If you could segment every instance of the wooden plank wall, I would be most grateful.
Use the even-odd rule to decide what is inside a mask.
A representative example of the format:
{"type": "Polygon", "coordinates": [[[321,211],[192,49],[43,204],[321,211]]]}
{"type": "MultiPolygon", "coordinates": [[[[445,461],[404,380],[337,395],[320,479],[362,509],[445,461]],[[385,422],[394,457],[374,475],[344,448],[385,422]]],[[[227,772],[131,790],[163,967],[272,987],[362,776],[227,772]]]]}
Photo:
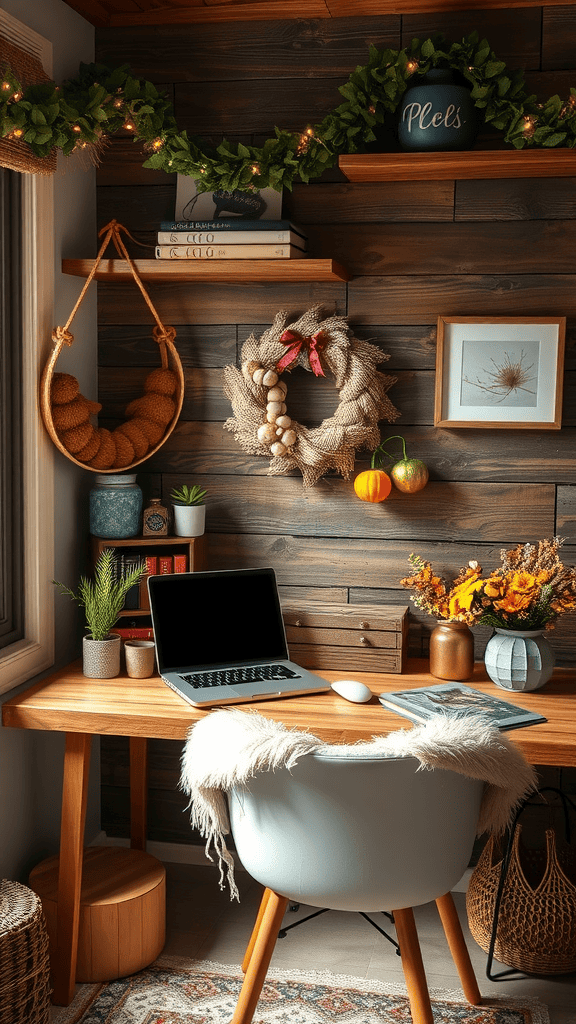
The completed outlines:
{"type": "MultiPolygon", "coordinates": [[[[207,525],[210,565],[215,568],[273,564],[285,596],[349,602],[407,603],[408,594],[398,584],[413,549],[451,576],[472,557],[489,570],[497,564],[500,548],[557,534],[565,538],[564,559],[576,562],[576,362],[575,179],[415,182],[350,185],[336,168],[308,186],[298,185],[285,198],[285,214],[306,227],[311,256],[337,258],[355,275],[348,284],[153,284],[149,290],[165,323],[174,324],[187,380],[182,419],[169,441],[138,475],[146,494],[168,495],[173,485],[194,480],[208,487],[207,525]],[[373,506],[356,500],[351,482],[331,475],[306,492],[299,476],[268,478],[268,461],[244,454],[222,423],[232,411],[222,392],[222,366],[238,361],[241,345],[251,332],[260,335],[280,308],[296,317],[315,302],[348,317],[357,336],[377,344],[390,359],[379,368],[398,378],[389,396],[402,414],[396,425],[382,424],[382,437],[401,432],[410,453],[428,463],[431,483],[415,496],[394,491],[385,504],[373,506]],[[562,431],[440,430],[432,427],[437,315],[566,315],[568,326],[562,431]]],[[[477,29],[509,67],[523,67],[530,87],[541,100],[576,83],[576,6],[307,21],[273,21],[97,31],[97,60],[110,65],[124,64],[169,91],[179,126],[214,142],[224,137],[262,144],[275,125],[296,131],[317,122],[340,101],[338,88],[357,65],[366,63],[369,45],[398,47],[441,30],[451,41],[477,29]]],[[[143,377],[155,363],[150,314],[133,285],[99,284],[99,393],[108,417],[123,417],[126,403],[141,391],[143,377]]],[[[120,136],[111,143],[98,173],[98,223],[118,218],[141,243],[153,245],[160,220],[174,216],[175,177],[142,169],[141,147],[120,136]]],[[[189,839],[183,799],[175,790],[178,750],[160,743],[153,754],[152,838],[189,839]]],[[[301,422],[319,423],[339,402],[332,383],[298,370],[290,379],[289,413],[301,422]]],[[[103,753],[105,828],[125,830],[126,757],[122,743],[113,741],[103,753]]],[[[552,635],[560,664],[575,664],[574,616],[568,616],[552,635]]],[[[425,655],[432,620],[412,609],[409,653],[425,655]]],[[[477,629],[475,654],[481,658],[489,632],[477,629]]],[[[357,471],[368,466],[367,453],[359,454],[357,471]]]]}

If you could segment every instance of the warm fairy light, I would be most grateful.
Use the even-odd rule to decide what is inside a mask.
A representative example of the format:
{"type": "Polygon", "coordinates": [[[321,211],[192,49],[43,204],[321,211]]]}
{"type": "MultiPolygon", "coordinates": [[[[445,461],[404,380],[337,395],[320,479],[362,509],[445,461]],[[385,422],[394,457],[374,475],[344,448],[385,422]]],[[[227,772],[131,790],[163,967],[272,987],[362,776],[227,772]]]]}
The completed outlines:
{"type": "Polygon", "coordinates": [[[375,105],[373,104],[371,104],[368,109],[369,113],[373,115],[375,114],[376,110],[375,105]]]}
{"type": "Polygon", "coordinates": [[[17,92],[12,95],[12,100],[15,102],[20,101],[18,100],[22,99],[23,93],[19,92],[17,92]]]}
{"type": "Polygon", "coordinates": [[[23,129],[17,128],[10,133],[10,137],[18,138],[22,137],[24,133],[23,129]]]}
{"type": "Polygon", "coordinates": [[[537,118],[530,115],[528,115],[523,118],[522,125],[522,130],[523,134],[527,137],[531,137],[535,131],[535,127],[537,123],[537,118]]]}
{"type": "Polygon", "coordinates": [[[164,144],[162,139],[161,138],[157,138],[152,141],[151,145],[153,150],[157,151],[162,148],[163,144],[164,144]]]}
{"type": "Polygon", "coordinates": [[[251,170],[254,175],[256,175],[260,173],[260,169],[258,164],[254,164],[253,166],[252,164],[251,170]]]}
{"type": "Polygon", "coordinates": [[[9,82],[7,81],[3,81],[2,84],[2,89],[6,91],[11,90],[11,86],[9,82]]]}
{"type": "Polygon", "coordinates": [[[77,124],[72,126],[72,130],[77,133],[81,133],[82,128],[77,124]]]}
{"type": "Polygon", "coordinates": [[[121,109],[123,105],[123,100],[116,98],[113,103],[114,108],[119,109],[121,109]]]}
{"type": "Polygon", "coordinates": [[[407,61],[406,70],[410,74],[412,74],[418,69],[419,65],[418,61],[415,60],[407,61]]]}
{"type": "Polygon", "coordinates": [[[124,130],[133,131],[137,128],[135,124],[132,120],[128,119],[127,119],[122,126],[124,130]]]}

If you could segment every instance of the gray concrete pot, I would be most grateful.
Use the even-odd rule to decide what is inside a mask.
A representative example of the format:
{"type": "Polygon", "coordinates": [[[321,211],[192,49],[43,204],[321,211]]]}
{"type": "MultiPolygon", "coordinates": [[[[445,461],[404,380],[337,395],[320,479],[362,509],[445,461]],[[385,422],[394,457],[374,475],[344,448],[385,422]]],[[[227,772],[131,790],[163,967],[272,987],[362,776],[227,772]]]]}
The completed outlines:
{"type": "Polygon", "coordinates": [[[83,674],[89,678],[113,678],[119,675],[120,669],[121,638],[119,634],[110,633],[105,640],[94,640],[90,635],[83,637],[83,674]]]}

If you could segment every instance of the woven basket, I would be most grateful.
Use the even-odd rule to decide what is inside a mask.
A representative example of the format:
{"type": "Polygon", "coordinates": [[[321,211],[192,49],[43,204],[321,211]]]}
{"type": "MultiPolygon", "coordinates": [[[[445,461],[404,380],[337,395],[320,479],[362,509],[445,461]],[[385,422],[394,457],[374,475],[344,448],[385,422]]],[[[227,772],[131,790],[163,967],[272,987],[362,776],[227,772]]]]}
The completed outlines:
{"type": "Polygon", "coordinates": [[[50,1024],[50,994],[48,936],[40,898],[26,886],[5,879],[0,882],[0,1024],[50,1024]]]}
{"type": "MultiPolygon", "coordinates": [[[[183,403],[185,381],[181,362],[174,344],[175,331],[173,327],[165,327],[161,321],[121,237],[120,231],[129,234],[117,221],[112,221],[98,233],[104,238],[94,264],[77,301],[65,325],[56,327],[52,332],[53,348],[44,368],[40,383],[40,410],[46,428],[52,440],[61,453],[80,467],[98,473],[116,473],[131,469],[148,459],[160,449],[173,431],[179,418],[183,403]],[[65,446],[54,424],[52,407],[51,388],[57,362],[63,347],[73,345],[74,337],[68,329],[96,272],[107,246],[112,239],[118,255],[127,261],[135,281],[156,322],[156,326],[153,330],[153,336],[158,345],[161,368],[171,370],[177,378],[177,391],[173,397],[174,411],[160,439],[150,446],[142,457],[137,457],[128,463],[107,468],[98,468],[77,459],[65,446]]],[[[154,396],[161,401],[163,396],[154,396]]]]}
{"type": "MultiPolygon", "coordinates": [[[[567,844],[558,845],[554,828],[546,829],[546,848],[528,851],[521,843],[521,825],[517,824],[514,832],[508,867],[498,909],[498,919],[493,955],[501,963],[529,974],[558,974],[576,972],[576,850],[567,844]]],[[[466,899],[469,926],[473,938],[484,951],[489,952],[491,943],[495,910],[504,854],[504,844],[490,837],[471,876],[466,899]]]]}

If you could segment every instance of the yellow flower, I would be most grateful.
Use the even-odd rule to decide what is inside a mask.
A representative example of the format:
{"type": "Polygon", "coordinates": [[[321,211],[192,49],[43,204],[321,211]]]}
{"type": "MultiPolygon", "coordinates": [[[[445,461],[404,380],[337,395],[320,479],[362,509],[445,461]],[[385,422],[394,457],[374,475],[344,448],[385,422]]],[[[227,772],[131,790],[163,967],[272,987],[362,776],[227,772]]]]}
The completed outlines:
{"type": "Polygon", "coordinates": [[[451,617],[455,617],[461,613],[469,611],[473,600],[474,594],[483,586],[483,581],[475,575],[465,580],[465,582],[454,588],[451,593],[449,599],[449,611],[451,617]]]}
{"type": "Polygon", "coordinates": [[[533,590],[536,584],[536,580],[533,575],[525,571],[514,573],[510,582],[510,589],[518,593],[526,593],[533,590]]]}

